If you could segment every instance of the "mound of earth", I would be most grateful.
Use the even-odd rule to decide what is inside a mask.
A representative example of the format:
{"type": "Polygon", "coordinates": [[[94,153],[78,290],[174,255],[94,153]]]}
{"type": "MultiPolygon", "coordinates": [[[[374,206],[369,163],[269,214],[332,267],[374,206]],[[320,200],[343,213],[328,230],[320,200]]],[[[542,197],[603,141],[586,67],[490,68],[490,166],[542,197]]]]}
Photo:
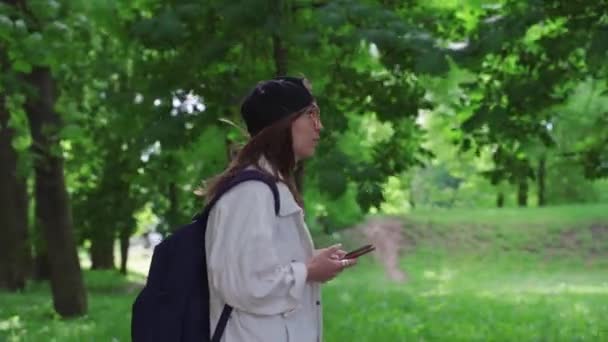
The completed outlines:
{"type": "Polygon", "coordinates": [[[377,261],[382,264],[388,277],[395,282],[404,282],[408,280],[407,273],[399,267],[399,257],[402,252],[412,246],[414,241],[404,234],[405,230],[401,219],[393,217],[373,217],[355,227],[343,232],[350,240],[359,241],[364,241],[372,244],[377,248],[373,253],[377,261]]]}

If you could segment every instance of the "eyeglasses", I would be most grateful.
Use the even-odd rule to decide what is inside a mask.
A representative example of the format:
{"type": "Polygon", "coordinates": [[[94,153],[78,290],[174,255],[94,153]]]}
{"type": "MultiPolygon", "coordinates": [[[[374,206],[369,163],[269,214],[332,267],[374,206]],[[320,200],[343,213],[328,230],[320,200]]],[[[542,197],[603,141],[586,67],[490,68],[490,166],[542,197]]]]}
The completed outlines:
{"type": "Polygon", "coordinates": [[[322,121],[321,123],[320,111],[319,107],[315,104],[313,103],[310,107],[306,109],[306,114],[311,120],[315,129],[319,130],[323,128],[322,121]]]}

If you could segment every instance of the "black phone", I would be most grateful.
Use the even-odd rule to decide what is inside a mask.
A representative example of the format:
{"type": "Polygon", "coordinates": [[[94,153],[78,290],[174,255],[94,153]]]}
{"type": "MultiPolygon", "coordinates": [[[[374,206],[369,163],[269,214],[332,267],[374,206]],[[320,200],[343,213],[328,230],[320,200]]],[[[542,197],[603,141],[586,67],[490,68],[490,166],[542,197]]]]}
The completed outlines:
{"type": "Polygon", "coordinates": [[[361,247],[347,253],[342,259],[353,259],[366,254],[375,250],[375,246],[372,245],[372,244],[368,244],[361,247]]]}

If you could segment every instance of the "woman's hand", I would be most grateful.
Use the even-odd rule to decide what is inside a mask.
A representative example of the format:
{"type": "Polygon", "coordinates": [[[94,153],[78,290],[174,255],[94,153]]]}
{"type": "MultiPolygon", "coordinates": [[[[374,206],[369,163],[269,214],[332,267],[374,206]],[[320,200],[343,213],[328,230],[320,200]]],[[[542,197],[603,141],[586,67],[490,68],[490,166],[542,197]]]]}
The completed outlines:
{"type": "MultiPolygon", "coordinates": [[[[334,259],[341,260],[347,253],[346,251],[339,249],[331,256],[334,259]]],[[[340,247],[340,245],[337,246],[340,247]]]]}
{"type": "Polygon", "coordinates": [[[356,259],[341,259],[347,253],[339,248],[342,246],[338,244],[324,249],[318,250],[315,256],[310,259],[306,266],[308,272],[307,281],[324,283],[332,279],[344,269],[353,265],[356,264],[356,259]]]}

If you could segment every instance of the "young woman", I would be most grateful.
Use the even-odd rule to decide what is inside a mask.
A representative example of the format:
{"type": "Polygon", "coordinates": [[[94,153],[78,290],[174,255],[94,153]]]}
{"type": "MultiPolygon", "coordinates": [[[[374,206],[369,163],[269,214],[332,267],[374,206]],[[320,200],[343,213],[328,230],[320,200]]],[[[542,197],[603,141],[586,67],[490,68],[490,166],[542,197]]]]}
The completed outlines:
{"type": "Polygon", "coordinates": [[[258,83],[241,104],[241,113],[251,137],[227,170],[216,178],[208,188],[207,199],[212,198],[217,189],[241,171],[253,168],[269,174],[276,179],[280,201],[279,215],[275,213],[273,193],[267,185],[258,181],[247,181],[235,187],[222,196],[210,212],[206,235],[206,255],[210,294],[210,321],[212,332],[216,326],[225,303],[234,308],[223,335],[223,342],[314,342],[322,340],[322,326],[320,285],[336,276],[345,268],[354,265],[357,261],[342,259],[345,253],[338,245],[316,251],[304,220],[302,198],[295,185],[294,172],[297,162],[313,155],[322,129],[319,109],[305,78],[281,77],[258,83]]]}

